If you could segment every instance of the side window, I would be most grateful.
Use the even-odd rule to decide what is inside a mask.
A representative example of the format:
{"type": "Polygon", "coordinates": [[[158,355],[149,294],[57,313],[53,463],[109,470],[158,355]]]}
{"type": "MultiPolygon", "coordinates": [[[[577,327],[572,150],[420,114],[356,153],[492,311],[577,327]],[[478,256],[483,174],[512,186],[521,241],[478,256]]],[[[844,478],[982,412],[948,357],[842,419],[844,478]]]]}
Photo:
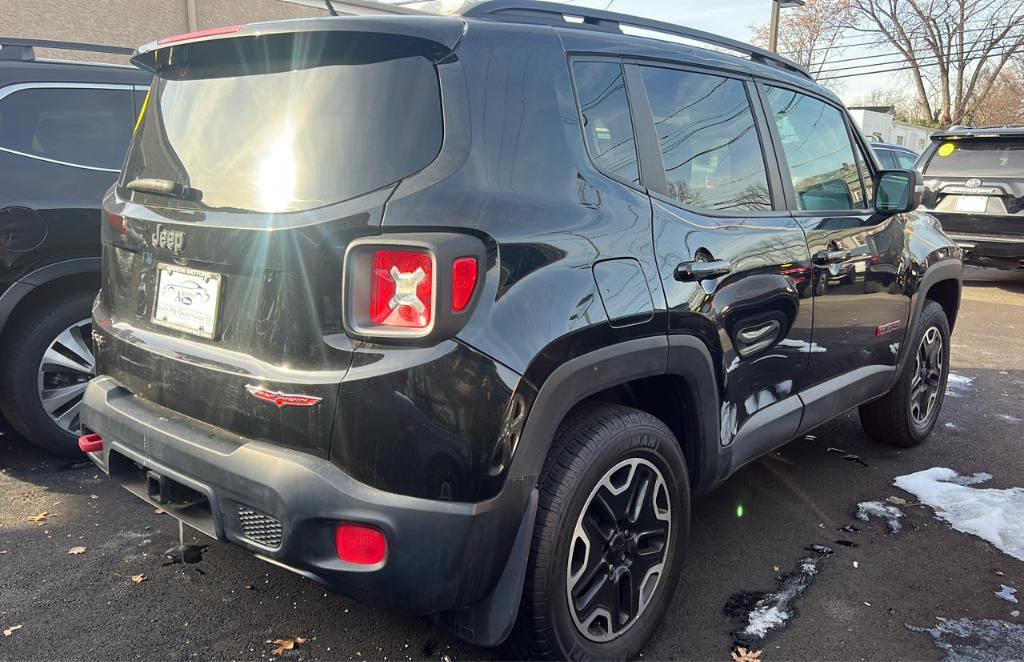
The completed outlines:
{"type": "Polygon", "coordinates": [[[596,167],[604,173],[621,180],[639,184],[639,168],[634,135],[625,87],[625,82],[621,64],[613,62],[584,62],[574,62],[573,71],[587,150],[596,167]]]}
{"type": "Polygon", "coordinates": [[[873,194],[874,190],[874,181],[870,164],[869,166],[870,159],[869,155],[865,153],[860,144],[855,142],[854,146],[857,156],[857,163],[862,184],[865,188],[865,199],[867,207],[872,207],[874,202],[873,194]]]}
{"type": "Polygon", "coordinates": [[[898,163],[897,167],[903,169],[913,169],[917,161],[917,157],[912,154],[904,152],[894,152],[896,159],[898,163]]]}
{"type": "Polygon", "coordinates": [[[720,210],[769,210],[771,204],[764,159],[744,83],[739,80],[666,68],[643,66],[640,70],[653,114],[670,196],[684,204],[698,208],[720,210]]]}
{"type": "Polygon", "coordinates": [[[842,210],[865,209],[870,202],[866,198],[853,148],[842,113],[836,108],[812,97],[786,89],[766,86],[766,92],[781,139],[799,210],[842,210]]]}
{"type": "Polygon", "coordinates": [[[897,167],[895,162],[894,153],[892,150],[884,149],[874,149],[875,154],[883,168],[893,168],[897,167]]]}
{"type": "Polygon", "coordinates": [[[36,156],[72,164],[120,170],[132,130],[132,101],[127,90],[75,88],[29,88],[14,92],[0,100],[0,147],[36,156]]]}

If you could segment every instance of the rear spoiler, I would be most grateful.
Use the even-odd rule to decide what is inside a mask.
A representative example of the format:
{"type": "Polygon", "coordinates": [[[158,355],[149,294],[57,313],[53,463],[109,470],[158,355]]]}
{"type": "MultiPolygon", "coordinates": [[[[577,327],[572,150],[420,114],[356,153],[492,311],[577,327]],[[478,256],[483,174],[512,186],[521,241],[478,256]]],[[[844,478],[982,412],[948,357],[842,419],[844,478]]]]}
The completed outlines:
{"type": "Polygon", "coordinates": [[[991,127],[980,127],[976,128],[968,127],[954,127],[948,130],[941,130],[931,134],[930,138],[932,141],[945,140],[953,140],[966,138],[989,137],[1020,137],[1024,138],[1024,126],[993,126],[991,127]]]}
{"type": "Polygon", "coordinates": [[[131,57],[131,62],[137,67],[152,72],[156,71],[162,62],[170,60],[170,54],[165,52],[180,46],[209,41],[244,38],[259,38],[264,36],[308,32],[342,32],[379,33],[426,40],[437,43],[449,51],[454,50],[464,34],[466,23],[462,18],[411,14],[398,16],[382,14],[378,15],[344,16],[303,19],[257,23],[204,30],[161,39],[139,47],[131,57]]]}

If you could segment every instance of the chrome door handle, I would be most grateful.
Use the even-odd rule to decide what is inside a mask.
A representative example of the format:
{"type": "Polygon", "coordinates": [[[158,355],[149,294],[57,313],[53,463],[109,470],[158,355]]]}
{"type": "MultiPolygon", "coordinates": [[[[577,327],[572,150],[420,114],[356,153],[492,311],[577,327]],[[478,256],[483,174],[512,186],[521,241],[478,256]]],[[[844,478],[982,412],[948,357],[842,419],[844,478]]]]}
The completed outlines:
{"type": "Polygon", "coordinates": [[[840,263],[845,261],[850,258],[851,254],[849,250],[823,250],[816,253],[813,257],[813,263],[820,266],[840,263]]]}
{"type": "Polygon", "coordinates": [[[731,272],[731,263],[727,260],[712,260],[710,261],[692,261],[682,262],[678,264],[674,271],[674,279],[681,282],[692,282],[718,278],[727,275],[731,272]]]}

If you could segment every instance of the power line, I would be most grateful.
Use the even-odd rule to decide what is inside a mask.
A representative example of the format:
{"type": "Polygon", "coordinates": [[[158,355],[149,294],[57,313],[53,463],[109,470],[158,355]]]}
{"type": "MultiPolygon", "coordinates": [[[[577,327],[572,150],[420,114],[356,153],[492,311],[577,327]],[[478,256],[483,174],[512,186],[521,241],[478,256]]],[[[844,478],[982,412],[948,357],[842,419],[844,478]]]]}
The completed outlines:
{"type": "MultiPolygon", "coordinates": [[[[933,66],[936,64],[923,65],[919,64],[909,64],[906,66],[881,70],[867,71],[856,73],[843,74],[831,76],[825,75],[816,77],[817,81],[839,79],[860,76],[882,74],[913,69],[916,67],[929,66],[933,66]]],[[[987,55],[979,55],[974,57],[964,59],[964,62],[984,59],[987,55]]]]}
{"type": "MultiPolygon", "coordinates": [[[[891,51],[878,54],[831,60],[824,60],[817,63],[811,63],[809,67],[820,66],[828,66],[836,64],[841,64],[858,61],[888,57],[904,57],[902,53],[898,51],[891,51]]],[[[964,50],[968,54],[981,50],[976,45],[964,50]]],[[[1015,39],[1023,35],[1008,35],[1007,39],[1015,39]]],[[[886,63],[875,63],[873,64],[867,64],[862,66],[875,66],[886,63]]],[[[936,57],[935,56],[926,54],[926,58],[936,57]]],[[[994,48],[1001,48],[1001,46],[997,46],[994,48]]]]}
{"type": "MultiPolygon", "coordinates": [[[[843,49],[864,46],[879,45],[879,39],[861,42],[853,44],[837,44],[830,46],[824,46],[801,50],[785,51],[779,51],[779,55],[788,55],[808,53],[826,50],[843,49]]],[[[987,30],[1000,30],[1009,27],[1015,27],[1023,23],[1012,21],[1008,23],[1000,25],[991,25],[975,28],[969,28],[962,31],[965,33],[970,33],[987,30]]],[[[857,36],[851,34],[851,38],[857,36]]]]}
{"type": "MultiPolygon", "coordinates": [[[[1024,47],[1017,45],[1010,45],[995,48],[986,53],[977,49],[965,52],[965,57],[955,57],[945,59],[952,64],[970,61],[998,55],[1011,54],[1018,51],[1024,53],[1024,47]]],[[[885,62],[877,62],[868,64],[843,67],[830,67],[819,70],[819,74],[875,67],[902,64],[914,64],[905,57],[899,59],[885,62]]],[[[927,55],[913,60],[919,66],[937,66],[943,59],[933,55],[927,55]]],[[[840,64],[845,61],[836,61],[840,64]]]]}

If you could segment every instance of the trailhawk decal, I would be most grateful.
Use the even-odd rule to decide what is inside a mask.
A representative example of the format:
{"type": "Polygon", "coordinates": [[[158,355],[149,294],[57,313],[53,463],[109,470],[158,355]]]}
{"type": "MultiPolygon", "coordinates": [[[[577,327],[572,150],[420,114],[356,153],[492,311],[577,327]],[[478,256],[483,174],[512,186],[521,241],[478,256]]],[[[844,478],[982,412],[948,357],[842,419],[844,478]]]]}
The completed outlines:
{"type": "Polygon", "coordinates": [[[877,326],[875,332],[876,337],[884,335],[901,329],[903,325],[901,320],[896,320],[877,326]]]}
{"type": "Polygon", "coordinates": [[[320,403],[322,399],[321,397],[296,394],[290,394],[272,391],[264,388],[252,385],[246,385],[245,387],[249,394],[257,398],[275,403],[280,408],[288,406],[298,406],[309,407],[314,406],[320,403]]]}

